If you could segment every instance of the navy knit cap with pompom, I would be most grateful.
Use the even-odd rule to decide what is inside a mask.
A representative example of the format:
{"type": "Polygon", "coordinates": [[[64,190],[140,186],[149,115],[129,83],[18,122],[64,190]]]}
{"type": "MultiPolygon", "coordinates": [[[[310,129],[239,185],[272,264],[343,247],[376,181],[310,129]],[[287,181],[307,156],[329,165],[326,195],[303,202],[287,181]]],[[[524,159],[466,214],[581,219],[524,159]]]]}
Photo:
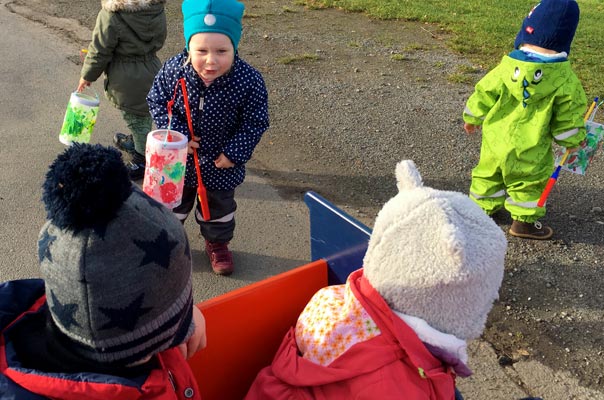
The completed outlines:
{"type": "Polygon", "coordinates": [[[193,332],[194,326],[192,318],[193,302],[191,275],[192,267],[189,243],[183,226],[173,213],[130,182],[127,170],[117,150],[99,145],[74,144],[58,157],[50,167],[43,187],[48,219],[39,233],[38,248],[41,274],[45,282],[46,299],[54,326],[65,338],[71,351],[81,357],[107,367],[131,365],[148,359],[155,354],[185,342],[193,332]]]}
{"type": "Polygon", "coordinates": [[[115,217],[116,213],[119,208],[132,192],[132,185],[129,178],[127,169],[122,160],[121,154],[118,150],[100,145],[92,145],[75,143],[67,149],[52,163],[46,176],[46,180],[43,186],[43,199],[48,217],[57,227],[77,230],[103,225],[115,217]]]}
{"type": "Polygon", "coordinates": [[[524,20],[521,28],[516,37],[514,46],[517,50],[524,44],[529,44],[541,47],[547,49],[570,54],[571,45],[579,22],[580,12],[578,3],[574,0],[543,0],[531,9],[528,15],[524,20]]]}

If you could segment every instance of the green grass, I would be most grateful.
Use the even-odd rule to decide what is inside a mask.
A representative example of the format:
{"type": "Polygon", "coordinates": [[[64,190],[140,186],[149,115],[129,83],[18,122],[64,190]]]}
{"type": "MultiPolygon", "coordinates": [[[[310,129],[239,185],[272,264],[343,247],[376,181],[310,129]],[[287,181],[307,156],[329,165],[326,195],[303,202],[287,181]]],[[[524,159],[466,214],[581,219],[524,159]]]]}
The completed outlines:
{"type": "Polygon", "coordinates": [[[448,75],[447,80],[452,83],[461,83],[472,84],[476,83],[478,79],[477,75],[481,70],[473,66],[467,65],[460,65],[456,67],[455,72],[448,75]]]}
{"type": "Polygon", "coordinates": [[[404,61],[408,59],[405,55],[401,54],[392,54],[390,58],[395,61],[404,61]]]}
{"type": "Polygon", "coordinates": [[[284,57],[278,59],[277,62],[281,64],[289,64],[302,62],[307,61],[315,61],[319,60],[319,56],[312,54],[304,53],[306,54],[295,55],[284,57]]]}
{"type": "Polygon", "coordinates": [[[412,43],[405,46],[404,50],[407,51],[412,51],[427,50],[428,48],[427,46],[420,44],[416,43],[412,43]]]}
{"type": "Polygon", "coordinates": [[[463,83],[470,84],[475,83],[475,79],[472,77],[468,75],[463,73],[455,72],[456,73],[449,74],[447,77],[447,81],[451,82],[452,83],[463,83]]]}
{"type": "MultiPolygon", "coordinates": [[[[297,4],[303,4],[310,8],[317,9],[330,7],[339,8],[355,12],[363,12],[373,17],[383,19],[398,19],[424,22],[437,24],[450,34],[446,43],[451,49],[463,55],[476,65],[487,70],[493,67],[500,61],[501,57],[512,49],[515,37],[525,16],[539,0],[465,0],[461,1],[445,0],[297,0],[297,4]]],[[[604,36],[598,21],[604,13],[604,2],[600,0],[580,0],[581,20],[571,48],[570,59],[574,70],[581,80],[589,97],[604,96],[604,80],[601,76],[599,61],[604,44],[604,36]]]]}

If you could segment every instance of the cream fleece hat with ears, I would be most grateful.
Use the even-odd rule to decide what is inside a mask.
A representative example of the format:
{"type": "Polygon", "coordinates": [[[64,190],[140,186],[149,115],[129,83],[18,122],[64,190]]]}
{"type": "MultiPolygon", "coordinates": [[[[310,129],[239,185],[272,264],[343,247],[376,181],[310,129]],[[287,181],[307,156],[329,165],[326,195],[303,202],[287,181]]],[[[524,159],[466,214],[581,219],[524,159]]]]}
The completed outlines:
{"type": "Polygon", "coordinates": [[[396,165],[396,174],[399,193],[387,202],[377,216],[364,262],[364,274],[393,310],[423,319],[432,327],[442,332],[467,340],[481,336],[487,316],[497,298],[503,275],[507,242],[503,231],[466,195],[456,192],[438,190],[423,186],[422,179],[413,161],[405,160],[396,165]]]}

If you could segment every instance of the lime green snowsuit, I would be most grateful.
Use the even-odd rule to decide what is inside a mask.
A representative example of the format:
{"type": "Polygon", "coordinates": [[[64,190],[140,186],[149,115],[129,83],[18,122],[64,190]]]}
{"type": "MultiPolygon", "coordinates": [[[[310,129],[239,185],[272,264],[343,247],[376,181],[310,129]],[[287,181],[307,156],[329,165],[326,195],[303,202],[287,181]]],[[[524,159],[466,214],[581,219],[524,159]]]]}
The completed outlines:
{"type": "Polygon", "coordinates": [[[537,202],[554,168],[552,140],[564,147],[577,147],[586,136],[583,117],[586,107],[586,96],[579,80],[571,69],[569,60],[549,63],[522,61],[506,55],[498,65],[478,82],[473,93],[468,100],[462,117],[467,124],[482,125],[482,142],[479,162],[473,170],[470,197],[490,215],[503,206],[509,211],[513,219],[531,223],[545,215],[545,207],[537,207],[537,202]]]}

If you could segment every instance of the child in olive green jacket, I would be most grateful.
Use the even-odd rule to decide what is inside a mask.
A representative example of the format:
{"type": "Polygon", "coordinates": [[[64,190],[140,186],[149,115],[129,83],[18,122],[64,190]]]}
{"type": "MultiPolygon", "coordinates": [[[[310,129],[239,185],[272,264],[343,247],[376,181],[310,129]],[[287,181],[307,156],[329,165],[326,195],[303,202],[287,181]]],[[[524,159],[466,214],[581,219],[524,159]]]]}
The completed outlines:
{"type": "Polygon", "coordinates": [[[117,133],[114,138],[117,147],[129,153],[133,160],[128,164],[131,179],[141,179],[144,175],[146,138],[152,127],[152,121],[147,104],[146,97],[156,75],[162,64],[156,54],[163,46],[167,35],[167,27],[165,11],[165,0],[101,0],[102,8],[98,14],[90,45],[81,72],[81,78],[77,90],[81,91],[99,78],[105,72],[104,88],[107,99],[120,110],[132,135],[117,133]]]}

